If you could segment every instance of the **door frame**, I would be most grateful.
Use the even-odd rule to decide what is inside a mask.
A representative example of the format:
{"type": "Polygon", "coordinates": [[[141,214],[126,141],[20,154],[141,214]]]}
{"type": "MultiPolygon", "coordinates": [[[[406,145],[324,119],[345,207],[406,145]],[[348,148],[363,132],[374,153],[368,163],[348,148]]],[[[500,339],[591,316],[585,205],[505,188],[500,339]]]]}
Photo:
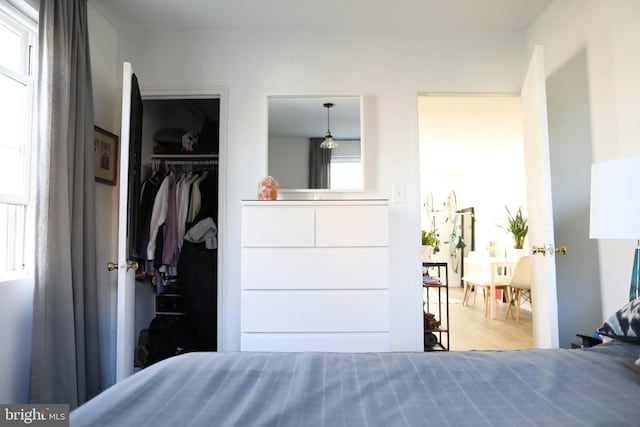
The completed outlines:
{"type": "MultiPolygon", "coordinates": [[[[522,99],[521,92],[514,93],[510,92],[418,92],[417,97],[471,97],[512,97],[522,99]]],[[[553,339],[548,332],[536,331],[535,327],[533,331],[534,345],[537,346],[541,339],[540,333],[545,334],[545,343],[547,339],[553,339]]],[[[523,149],[524,147],[524,128],[523,130],[523,149]]],[[[557,308],[557,292],[556,294],[555,302],[557,308]]],[[[528,199],[529,195],[525,193],[528,205],[528,199]]],[[[557,320],[556,322],[556,327],[558,327],[557,320]]],[[[527,192],[526,188],[524,192],[527,192]]]]}
{"type": "MultiPolygon", "coordinates": [[[[544,51],[542,45],[536,45],[530,55],[527,70],[522,84],[521,95],[527,195],[529,233],[528,238],[531,247],[538,246],[546,249],[531,259],[532,289],[532,305],[537,305],[538,315],[533,317],[534,344],[539,348],[559,348],[558,303],[556,265],[554,253],[555,240],[554,235],[555,231],[553,211],[549,130],[547,112],[546,77],[544,66],[544,51]]],[[[537,254],[532,249],[531,255],[537,254]]]]}
{"type": "Polygon", "coordinates": [[[217,351],[225,351],[226,347],[225,342],[224,330],[225,308],[224,299],[226,292],[225,277],[227,277],[225,257],[227,251],[222,247],[226,246],[227,203],[228,161],[227,137],[228,97],[228,89],[222,86],[190,89],[150,89],[140,85],[140,91],[143,102],[153,100],[198,99],[220,99],[219,119],[218,182],[218,216],[216,220],[218,228],[217,233],[218,244],[217,259],[217,351]]]}

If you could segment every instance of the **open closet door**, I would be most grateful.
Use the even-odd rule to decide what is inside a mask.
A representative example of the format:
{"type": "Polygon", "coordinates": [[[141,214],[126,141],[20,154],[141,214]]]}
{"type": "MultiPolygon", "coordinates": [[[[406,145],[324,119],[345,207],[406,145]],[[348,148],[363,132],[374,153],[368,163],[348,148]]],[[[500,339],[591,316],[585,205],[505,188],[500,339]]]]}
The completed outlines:
{"type": "Polygon", "coordinates": [[[534,341],[536,348],[557,348],[559,344],[554,236],[549,150],[549,143],[543,46],[535,46],[521,92],[523,122],[524,146],[529,230],[528,238],[531,245],[532,269],[532,310],[534,341]]]}
{"type": "Polygon", "coordinates": [[[120,139],[121,147],[119,179],[119,202],[118,251],[117,327],[116,346],[116,381],[120,381],[133,373],[134,365],[134,326],[135,304],[135,272],[137,265],[135,228],[132,224],[136,217],[137,201],[139,197],[141,135],[142,117],[142,101],[136,77],[130,63],[124,62],[123,69],[122,107],[121,135],[120,139]]]}

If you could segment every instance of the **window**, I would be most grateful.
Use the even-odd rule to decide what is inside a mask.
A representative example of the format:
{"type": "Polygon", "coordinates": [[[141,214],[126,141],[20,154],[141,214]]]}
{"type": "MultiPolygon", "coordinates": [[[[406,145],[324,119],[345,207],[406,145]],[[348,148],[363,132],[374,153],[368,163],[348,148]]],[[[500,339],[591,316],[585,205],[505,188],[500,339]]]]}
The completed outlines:
{"type": "Polygon", "coordinates": [[[359,156],[338,156],[332,155],[330,166],[330,171],[331,183],[338,182],[339,186],[335,187],[331,184],[331,189],[359,189],[362,185],[362,173],[361,160],[359,156]]]}
{"type": "Polygon", "coordinates": [[[34,90],[35,80],[33,76],[37,26],[26,14],[3,2],[0,6],[0,91],[1,95],[0,100],[0,277],[16,272],[25,271],[27,262],[26,256],[28,223],[27,219],[32,198],[31,191],[31,165],[34,122],[34,90]]]}

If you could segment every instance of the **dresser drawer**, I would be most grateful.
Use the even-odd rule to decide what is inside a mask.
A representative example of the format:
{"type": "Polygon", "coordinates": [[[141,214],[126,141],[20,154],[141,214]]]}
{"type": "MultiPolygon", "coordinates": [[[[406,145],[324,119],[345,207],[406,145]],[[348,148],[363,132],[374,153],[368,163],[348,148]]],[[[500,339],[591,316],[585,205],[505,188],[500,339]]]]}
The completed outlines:
{"type": "Polygon", "coordinates": [[[277,206],[244,206],[242,210],[242,234],[241,241],[243,247],[313,247],[315,243],[315,213],[313,207],[277,206]]]}
{"type": "Polygon", "coordinates": [[[242,291],[242,305],[241,328],[242,332],[389,332],[389,298],[387,290],[375,290],[365,291],[242,291]]]}
{"type": "Polygon", "coordinates": [[[385,332],[377,332],[353,333],[243,333],[241,337],[241,351],[282,352],[381,352],[390,351],[389,334],[385,332]]]}
{"type": "Polygon", "coordinates": [[[389,242],[388,219],[388,206],[364,206],[349,205],[345,206],[321,206],[316,208],[316,247],[363,246],[388,246],[389,242]]]}
{"type": "Polygon", "coordinates": [[[341,247],[339,248],[243,248],[242,253],[242,289],[388,289],[388,247],[375,247],[357,248],[341,247]]]}

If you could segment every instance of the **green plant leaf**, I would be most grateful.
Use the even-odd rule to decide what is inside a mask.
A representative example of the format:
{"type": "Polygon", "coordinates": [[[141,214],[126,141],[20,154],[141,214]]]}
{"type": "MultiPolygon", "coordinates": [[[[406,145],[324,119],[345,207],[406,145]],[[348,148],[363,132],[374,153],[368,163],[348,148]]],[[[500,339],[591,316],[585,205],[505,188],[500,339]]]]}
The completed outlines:
{"type": "Polygon", "coordinates": [[[522,248],[524,241],[528,232],[528,228],[527,219],[523,217],[522,211],[520,206],[514,216],[505,204],[507,215],[506,227],[501,227],[506,229],[511,234],[516,248],[522,248]]]}

